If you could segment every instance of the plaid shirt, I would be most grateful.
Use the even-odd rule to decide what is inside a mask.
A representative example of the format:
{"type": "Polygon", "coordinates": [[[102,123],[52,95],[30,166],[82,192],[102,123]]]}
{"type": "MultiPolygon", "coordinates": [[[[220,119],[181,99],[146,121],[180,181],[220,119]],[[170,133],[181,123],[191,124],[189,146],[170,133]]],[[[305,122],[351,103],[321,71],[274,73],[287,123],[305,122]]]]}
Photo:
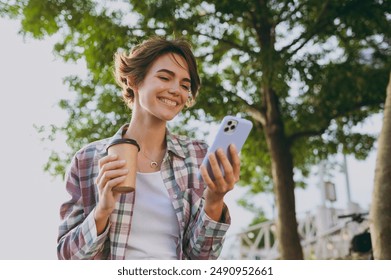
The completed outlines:
{"type": "MultiPolygon", "coordinates": [[[[110,217],[108,227],[98,237],[94,217],[94,209],[99,199],[97,186],[95,180],[99,172],[98,160],[107,154],[106,148],[113,140],[121,138],[128,125],[124,125],[113,137],[91,143],[77,152],[73,159],[66,177],[66,189],[72,198],[61,206],[60,213],[62,221],[59,227],[59,233],[57,249],[59,259],[117,259],[121,260],[125,258],[125,251],[130,233],[134,202],[134,193],[122,194],[117,202],[114,210],[110,217]]],[[[207,152],[207,145],[203,142],[192,140],[186,137],[173,135],[166,131],[167,152],[161,166],[161,174],[178,220],[180,232],[176,250],[178,259],[216,259],[221,251],[225,235],[230,223],[229,212],[225,204],[220,222],[216,222],[207,216],[204,210],[204,201],[203,197],[204,185],[197,177],[200,165],[207,152]]]]}

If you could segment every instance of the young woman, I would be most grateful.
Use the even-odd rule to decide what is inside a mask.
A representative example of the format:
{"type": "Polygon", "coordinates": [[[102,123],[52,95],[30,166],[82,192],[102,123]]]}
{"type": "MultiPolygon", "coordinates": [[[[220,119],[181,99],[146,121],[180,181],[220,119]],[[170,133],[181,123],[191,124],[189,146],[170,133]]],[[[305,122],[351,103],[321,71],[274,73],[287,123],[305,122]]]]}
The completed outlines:
{"type": "Polygon", "coordinates": [[[174,135],[167,130],[166,124],[181,112],[185,106],[190,106],[196,99],[200,85],[196,62],[188,42],[181,40],[169,40],[159,37],[154,37],[135,47],[129,55],[120,52],[115,55],[115,72],[117,81],[123,89],[123,98],[132,110],[132,116],[129,124],[123,125],[113,137],[92,143],[78,151],[72,161],[66,180],[66,188],[72,198],[62,205],[60,211],[62,222],[59,228],[59,233],[57,250],[59,259],[216,259],[221,251],[225,234],[230,224],[229,212],[223,200],[226,193],[232,189],[239,178],[240,162],[235,146],[231,145],[232,165],[221,149],[209,156],[215,178],[213,182],[201,162],[207,152],[207,146],[204,142],[174,135]],[[113,192],[112,188],[122,182],[129,171],[125,167],[125,162],[114,156],[107,155],[106,149],[114,140],[123,138],[130,138],[136,140],[141,148],[137,158],[137,174],[136,191],[123,194],[113,192]],[[222,164],[224,171],[223,177],[218,162],[222,164]],[[203,179],[197,179],[200,171],[203,179]]]}

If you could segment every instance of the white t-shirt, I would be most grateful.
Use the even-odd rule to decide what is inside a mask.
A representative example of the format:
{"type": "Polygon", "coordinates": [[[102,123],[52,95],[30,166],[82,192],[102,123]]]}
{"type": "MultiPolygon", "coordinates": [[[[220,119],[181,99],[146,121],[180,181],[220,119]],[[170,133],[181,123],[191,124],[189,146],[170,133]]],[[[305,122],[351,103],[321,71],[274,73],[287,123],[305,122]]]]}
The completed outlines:
{"type": "Polygon", "coordinates": [[[177,259],[176,249],[179,236],[179,227],[177,218],[172,204],[170,198],[159,171],[152,173],[137,173],[136,182],[135,200],[131,225],[131,229],[125,254],[125,259],[177,259]]]}

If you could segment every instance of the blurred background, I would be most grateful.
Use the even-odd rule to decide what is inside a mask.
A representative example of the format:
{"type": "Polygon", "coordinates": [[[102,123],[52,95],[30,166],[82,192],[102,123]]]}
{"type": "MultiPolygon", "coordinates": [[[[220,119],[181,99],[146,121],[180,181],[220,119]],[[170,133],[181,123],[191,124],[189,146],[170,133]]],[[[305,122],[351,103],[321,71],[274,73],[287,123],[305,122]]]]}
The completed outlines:
{"type": "MultiPolygon", "coordinates": [[[[0,259],[56,259],[56,247],[57,227],[59,223],[59,206],[68,199],[62,176],[54,177],[44,169],[53,150],[65,154],[71,152],[66,137],[61,131],[50,141],[41,138],[50,138],[50,128],[39,134],[40,127],[62,126],[68,121],[69,113],[57,105],[61,99],[76,100],[76,93],[64,81],[65,77],[72,75],[88,80],[89,72],[86,61],[82,59],[65,61],[52,51],[55,45],[63,36],[56,33],[52,36],[44,36],[42,41],[20,34],[21,26],[20,21],[6,18],[0,18],[0,94],[1,98],[0,125],[2,130],[1,145],[3,149],[0,172],[3,185],[0,197],[0,209],[2,224],[0,243],[0,259]]],[[[298,218],[318,211],[320,207],[348,210],[353,202],[361,211],[369,211],[374,182],[374,174],[377,148],[375,141],[365,159],[359,160],[348,154],[345,159],[341,153],[336,153],[324,161],[319,161],[311,165],[303,188],[299,187],[295,188],[296,213],[298,218]],[[332,183],[333,198],[325,197],[324,182],[332,183]]],[[[277,212],[274,194],[269,191],[251,192],[252,186],[240,185],[228,194],[226,201],[231,211],[232,225],[228,233],[227,244],[223,251],[222,258],[235,258],[244,257],[227,250],[243,245],[243,241],[237,239],[239,233],[244,232],[261,215],[263,221],[273,221],[277,212]]],[[[356,131],[372,135],[375,139],[381,131],[382,112],[378,110],[353,126],[356,131]]],[[[210,131],[209,135],[197,136],[203,137],[211,144],[217,125],[208,119],[202,123],[202,131],[210,131]]],[[[197,124],[197,119],[184,116],[193,121],[197,124]]],[[[261,258],[253,254],[250,258],[261,258]]],[[[247,234],[251,240],[255,237],[247,234]]]]}

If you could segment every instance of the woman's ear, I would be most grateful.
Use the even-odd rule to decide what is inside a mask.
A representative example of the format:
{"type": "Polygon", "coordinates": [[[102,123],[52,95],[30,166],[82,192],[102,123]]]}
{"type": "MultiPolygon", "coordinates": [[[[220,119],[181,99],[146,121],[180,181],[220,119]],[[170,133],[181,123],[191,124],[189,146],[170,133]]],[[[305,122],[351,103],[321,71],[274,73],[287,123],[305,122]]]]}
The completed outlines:
{"type": "Polygon", "coordinates": [[[135,88],[134,79],[132,77],[128,76],[129,77],[126,77],[127,86],[133,90],[134,92],[135,88]]]}

